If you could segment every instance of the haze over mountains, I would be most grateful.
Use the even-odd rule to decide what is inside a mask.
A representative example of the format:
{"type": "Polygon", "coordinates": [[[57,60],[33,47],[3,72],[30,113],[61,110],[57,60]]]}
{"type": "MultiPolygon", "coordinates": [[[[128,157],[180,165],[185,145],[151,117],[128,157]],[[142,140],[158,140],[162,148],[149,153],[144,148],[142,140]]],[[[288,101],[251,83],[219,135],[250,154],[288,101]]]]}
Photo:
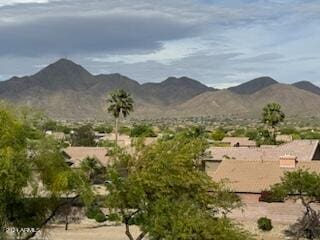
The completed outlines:
{"type": "Polygon", "coordinates": [[[320,88],[307,81],[298,82],[292,85],[282,84],[269,77],[261,77],[228,89],[218,90],[207,86],[195,80],[185,77],[177,78],[172,76],[160,83],[149,83],[141,84],[134,80],[120,74],[109,74],[93,75],[81,66],[67,59],[62,59],[48,66],[32,76],[14,77],[6,81],[0,82],[0,98],[19,104],[32,106],[45,111],[49,116],[59,119],[103,119],[107,117],[105,102],[107,92],[121,88],[131,93],[135,101],[135,111],[132,117],[141,118],[159,118],[203,116],[224,117],[229,116],[258,116],[263,106],[269,102],[277,102],[281,104],[287,115],[298,115],[319,116],[318,110],[320,106],[320,88]]]}

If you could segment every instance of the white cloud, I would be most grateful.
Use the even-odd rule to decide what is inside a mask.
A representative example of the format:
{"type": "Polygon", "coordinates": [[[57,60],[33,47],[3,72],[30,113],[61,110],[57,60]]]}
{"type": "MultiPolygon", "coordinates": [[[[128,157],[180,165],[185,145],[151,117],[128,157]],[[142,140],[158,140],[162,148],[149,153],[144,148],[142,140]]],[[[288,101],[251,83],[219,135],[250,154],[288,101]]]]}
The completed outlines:
{"type": "Polygon", "coordinates": [[[49,0],[0,0],[0,7],[12,5],[21,4],[36,3],[40,4],[41,3],[48,3],[51,1],[49,0]]]}

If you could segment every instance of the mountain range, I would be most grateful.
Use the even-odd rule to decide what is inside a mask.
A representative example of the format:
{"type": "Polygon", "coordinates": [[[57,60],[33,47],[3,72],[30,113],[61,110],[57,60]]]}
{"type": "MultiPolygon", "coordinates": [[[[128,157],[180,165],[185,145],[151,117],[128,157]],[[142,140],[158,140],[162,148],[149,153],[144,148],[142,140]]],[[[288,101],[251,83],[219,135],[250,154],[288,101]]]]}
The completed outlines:
{"type": "Polygon", "coordinates": [[[0,98],[17,104],[30,106],[42,110],[52,117],[58,119],[72,120],[103,119],[108,117],[105,100],[109,91],[116,89],[123,89],[131,93],[135,102],[135,110],[132,116],[136,118],[172,118],[200,116],[225,117],[236,116],[258,116],[263,106],[270,102],[279,102],[287,115],[319,116],[319,113],[315,110],[320,108],[320,88],[307,81],[301,81],[291,85],[280,83],[270,77],[264,76],[227,89],[220,90],[209,87],[193,79],[186,77],[170,77],[159,83],[146,83],[142,84],[118,73],[93,75],[81,66],[67,59],[61,59],[49,65],[34,75],[22,77],[14,77],[6,81],[0,82],[0,98]]]}

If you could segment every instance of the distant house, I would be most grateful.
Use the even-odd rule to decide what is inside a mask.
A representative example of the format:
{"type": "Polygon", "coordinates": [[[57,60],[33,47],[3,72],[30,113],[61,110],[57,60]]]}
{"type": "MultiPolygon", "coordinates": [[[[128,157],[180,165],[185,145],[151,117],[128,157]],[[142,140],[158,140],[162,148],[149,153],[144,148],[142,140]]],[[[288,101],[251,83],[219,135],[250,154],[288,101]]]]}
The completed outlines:
{"type": "Polygon", "coordinates": [[[254,147],[256,146],[256,142],[252,140],[251,139],[250,141],[248,137],[224,137],[221,142],[223,143],[230,144],[231,147],[254,147]]]}
{"type": "Polygon", "coordinates": [[[66,157],[66,162],[73,168],[79,168],[82,161],[88,157],[97,159],[103,166],[107,166],[109,163],[110,159],[107,155],[108,150],[106,148],[102,147],[69,147],[63,150],[64,154],[66,157]]]}

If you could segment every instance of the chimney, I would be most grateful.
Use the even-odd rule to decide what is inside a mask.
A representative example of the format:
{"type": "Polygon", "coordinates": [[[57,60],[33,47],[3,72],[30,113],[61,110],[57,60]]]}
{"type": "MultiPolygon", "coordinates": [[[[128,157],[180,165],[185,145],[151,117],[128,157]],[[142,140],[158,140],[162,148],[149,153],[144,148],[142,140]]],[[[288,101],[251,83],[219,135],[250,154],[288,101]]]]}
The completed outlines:
{"type": "Polygon", "coordinates": [[[296,166],[297,161],[297,157],[292,155],[283,155],[285,156],[280,156],[280,168],[295,168],[296,166]]]}

